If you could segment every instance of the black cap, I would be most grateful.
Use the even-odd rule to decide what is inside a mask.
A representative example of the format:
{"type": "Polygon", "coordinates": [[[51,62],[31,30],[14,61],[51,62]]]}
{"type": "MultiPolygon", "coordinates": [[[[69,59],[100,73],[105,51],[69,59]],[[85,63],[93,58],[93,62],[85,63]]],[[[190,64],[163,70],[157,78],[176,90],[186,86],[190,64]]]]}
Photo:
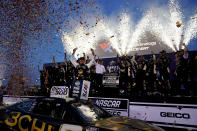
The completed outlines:
{"type": "Polygon", "coordinates": [[[167,53],[165,52],[167,51],[163,50],[159,53],[167,53]]]}
{"type": "Polygon", "coordinates": [[[81,57],[77,60],[85,60],[85,57],[81,57]]]}

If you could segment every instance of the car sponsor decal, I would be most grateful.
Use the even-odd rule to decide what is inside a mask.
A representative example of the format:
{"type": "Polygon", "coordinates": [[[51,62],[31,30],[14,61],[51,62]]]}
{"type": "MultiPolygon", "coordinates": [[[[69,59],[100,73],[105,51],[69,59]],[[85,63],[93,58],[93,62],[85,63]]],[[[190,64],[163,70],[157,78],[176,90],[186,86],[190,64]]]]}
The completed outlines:
{"type": "Polygon", "coordinates": [[[19,117],[21,113],[19,112],[13,112],[9,115],[11,115],[11,119],[9,116],[5,121],[5,123],[10,126],[12,127],[16,125],[17,124],[17,120],[19,117]]]}
{"type": "Polygon", "coordinates": [[[4,121],[6,125],[13,127],[18,126],[18,128],[22,131],[35,131],[33,130],[40,131],[45,131],[43,130],[51,131],[53,128],[53,126],[48,124],[48,125],[44,122],[37,121],[39,120],[35,118],[33,120],[30,115],[21,115],[21,113],[19,112],[12,112],[10,113],[11,117],[9,117],[4,121]],[[33,124],[29,127],[23,127],[22,125],[23,119],[27,119],[29,123],[33,124]],[[39,126],[38,128],[38,125],[41,125],[41,127],[39,126]]]}

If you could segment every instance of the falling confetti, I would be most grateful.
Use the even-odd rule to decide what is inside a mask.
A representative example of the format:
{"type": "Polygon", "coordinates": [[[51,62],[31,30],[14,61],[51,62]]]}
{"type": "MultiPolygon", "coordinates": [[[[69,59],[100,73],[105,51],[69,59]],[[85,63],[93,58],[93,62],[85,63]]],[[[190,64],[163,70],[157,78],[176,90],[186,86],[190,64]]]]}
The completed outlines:
{"type": "MultiPolygon", "coordinates": [[[[35,63],[43,63],[43,61],[38,54],[46,53],[53,54],[46,50],[52,50],[58,54],[54,48],[50,48],[55,41],[58,37],[54,38],[54,34],[60,35],[63,24],[67,24],[63,21],[69,21],[69,17],[75,16],[80,14],[83,16],[82,12],[87,8],[94,5],[94,0],[89,0],[85,1],[79,0],[69,0],[47,1],[23,0],[18,0],[16,1],[0,1],[0,9],[1,15],[0,19],[1,23],[0,30],[0,40],[4,43],[2,46],[2,50],[6,50],[5,51],[4,55],[7,67],[5,71],[5,77],[10,79],[8,82],[10,88],[18,88],[22,89],[28,82],[34,80],[31,78],[35,78],[35,73],[40,73],[35,69],[31,68],[36,68],[35,63]],[[23,85],[20,84],[22,81],[23,85]]],[[[16,93],[10,89],[11,94],[16,93]]],[[[19,95],[21,92],[19,90],[19,95]]]]}

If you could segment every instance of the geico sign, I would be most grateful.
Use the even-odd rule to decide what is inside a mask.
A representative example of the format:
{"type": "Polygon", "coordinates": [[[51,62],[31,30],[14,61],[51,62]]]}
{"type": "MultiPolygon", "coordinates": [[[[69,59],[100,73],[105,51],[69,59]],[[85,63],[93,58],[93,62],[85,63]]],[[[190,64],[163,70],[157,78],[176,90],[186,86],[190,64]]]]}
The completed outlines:
{"type": "Polygon", "coordinates": [[[160,116],[163,117],[168,117],[177,118],[190,119],[190,114],[186,113],[180,113],[166,112],[160,112],[160,116]]]}
{"type": "Polygon", "coordinates": [[[112,108],[119,108],[120,107],[121,101],[117,100],[96,100],[96,103],[98,106],[112,108]]]}

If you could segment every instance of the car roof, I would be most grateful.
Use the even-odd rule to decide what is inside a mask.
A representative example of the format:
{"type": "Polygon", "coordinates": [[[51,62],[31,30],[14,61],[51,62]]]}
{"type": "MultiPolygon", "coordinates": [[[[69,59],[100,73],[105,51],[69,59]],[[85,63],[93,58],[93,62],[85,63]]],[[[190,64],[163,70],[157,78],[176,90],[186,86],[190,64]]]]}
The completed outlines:
{"type": "Polygon", "coordinates": [[[84,101],[82,100],[81,100],[73,98],[64,98],[50,97],[38,97],[40,98],[35,98],[37,101],[42,100],[55,101],[66,102],[67,103],[79,101],[84,101]]]}

